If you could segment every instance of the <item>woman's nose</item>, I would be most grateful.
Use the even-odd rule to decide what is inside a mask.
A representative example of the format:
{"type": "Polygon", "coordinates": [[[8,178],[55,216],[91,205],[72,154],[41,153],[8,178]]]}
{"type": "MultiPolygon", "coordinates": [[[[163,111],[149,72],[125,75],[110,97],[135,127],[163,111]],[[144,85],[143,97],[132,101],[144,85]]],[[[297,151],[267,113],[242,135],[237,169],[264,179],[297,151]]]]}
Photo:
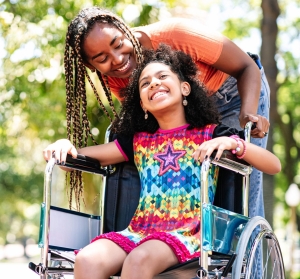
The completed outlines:
{"type": "Polygon", "coordinates": [[[117,52],[116,52],[112,54],[112,64],[117,65],[122,64],[123,60],[123,55],[117,52]]]}

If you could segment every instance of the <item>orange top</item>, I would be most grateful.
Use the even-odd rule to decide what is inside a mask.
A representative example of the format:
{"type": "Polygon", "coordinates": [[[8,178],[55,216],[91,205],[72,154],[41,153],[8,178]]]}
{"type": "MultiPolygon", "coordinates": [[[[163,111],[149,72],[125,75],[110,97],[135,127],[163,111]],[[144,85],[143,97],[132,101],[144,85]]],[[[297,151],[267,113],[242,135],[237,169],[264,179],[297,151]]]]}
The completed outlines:
{"type": "MultiPolygon", "coordinates": [[[[223,40],[220,34],[211,30],[197,21],[183,18],[173,18],[145,26],[133,28],[133,31],[137,31],[145,33],[149,38],[152,43],[153,48],[157,50],[159,43],[164,43],[170,45],[173,49],[180,50],[191,56],[199,69],[199,79],[206,87],[211,95],[216,92],[227,78],[229,75],[217,69],[212,66],[218,59],[221,53],[223,45],[223,40]]],[[[110,88],[112,92],[119,100],[123,99],[119,92],[121,88],[124,88],[128,83],[128,79],[123,79],[112,77],[108,77],[110,88]]]]}

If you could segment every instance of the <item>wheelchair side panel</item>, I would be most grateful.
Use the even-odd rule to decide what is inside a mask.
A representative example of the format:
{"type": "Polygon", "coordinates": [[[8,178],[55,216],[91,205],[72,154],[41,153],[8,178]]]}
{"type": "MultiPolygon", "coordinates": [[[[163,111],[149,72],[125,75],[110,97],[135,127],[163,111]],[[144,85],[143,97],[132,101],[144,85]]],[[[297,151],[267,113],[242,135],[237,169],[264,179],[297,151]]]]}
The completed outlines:
{"type": "Polygon", "coordinates": [[[221,253],[226,254],[231,254],[235,252],[238,240],[246,224],[249,220],[249,218],[239,214],[214,206],[210,204],[206,204],[203,208],[202,218],[204,218],[206,224],[203,229],[203,247],[205,251],[212,251],[221,253]]]}
{"type": "MultiPolygon", "coordinates": [[[[52,206],[50,208],[50,221],[49,244],[49,248],[54,249],[66,251],[71,251],[80,249],[89,244],[92,239],[100,234],[101,219],[100,216],[96,216],[78,212],[52,206]]],[[[41,233],[39,241],[39,247],[44,247],[44,237],[41,233]]],[[[43,212],[46,205],[42,204],[41,216],[41,220],[44,219],[43,212]]],[[[41,226],[40,231],[43,231],[42,226],[45,224],[41,221],[41,226]]]]}

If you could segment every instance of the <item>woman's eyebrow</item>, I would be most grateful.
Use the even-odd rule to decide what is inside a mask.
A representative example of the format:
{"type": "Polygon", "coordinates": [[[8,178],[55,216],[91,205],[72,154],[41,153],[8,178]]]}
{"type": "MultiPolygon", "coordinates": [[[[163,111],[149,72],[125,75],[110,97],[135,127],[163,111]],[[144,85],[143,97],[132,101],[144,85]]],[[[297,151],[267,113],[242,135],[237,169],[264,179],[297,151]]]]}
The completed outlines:
{"type": "MultiPolygon", "coordinates": [[[[115,42],[118,37],[117,35],[115,36],[114,37],[111,41],[109,45],[112,46],[115,42]]],[[[102,52],[101,52],[97,54],[92,57],[92,61],[93,60],[102,55],[104,53],[102,52]]]]}

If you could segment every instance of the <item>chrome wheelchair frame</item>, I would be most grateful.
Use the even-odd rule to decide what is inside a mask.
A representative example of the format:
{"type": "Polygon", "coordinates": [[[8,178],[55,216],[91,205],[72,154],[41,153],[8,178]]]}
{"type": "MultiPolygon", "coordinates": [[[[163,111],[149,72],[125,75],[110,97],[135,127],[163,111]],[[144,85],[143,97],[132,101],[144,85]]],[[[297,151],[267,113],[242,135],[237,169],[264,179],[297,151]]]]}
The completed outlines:
{"type": "MultiPolygon", "coordinates": [[[[245,162],[236,158],[231,152],[225,152],[217,162],[213,157],[202,163],[201,174],[201,225],[200,236],[201,242],[200,257],[182,264],[175,265],[153,278],[170,278],[174,279],[185,278],[193,279],[198,278],[232,278],[236,279],[241,278],[285,278],[284,266],[279,243],[269,224],[264,218],[257,216],[253,218],[248,218],[249,176],[253,168],[245,162]],[[242,175],[243,184],[242,195],[243,195],[242,214],[235,213],[211,204],[208,197],[208,180],[209,170],[212,165],[218,166],[242,175]]],[[[87,245],[97,235],[103,233],[104,222],[103,218],[106,186],[106,178],[112,172],[112,168],[102,168],[98,161],[80,155],[77,161],[69,157],[65,166],[70,168],[101,175],[103,176],[102,204],[100,216],[94,216],[65,209],[58,208],[51,206],[51,186],[53,169],[56,164],[54,157],[48,161],[45,171],[44,188],[44,198],[41,209],[39,246],[41,250],[40,264],[29,263],[29,268],[39,275],[40,279],[57,278],[64,278],[64,275],[73,274],[75,255],[69,252],[87,245]],[[62,224],[65,230],[69,229],[62,238],[62,224]],[[70,238],[75,235],[70,233],[76,229],[76,238],[70,238]]],[[[251,121],[245,127],[245,140],[250,142],[251,121]]],[[[120,274],[112,274],[112,278],[118,278],[120,274]]],[[[108,133],[105,140],[108,141],[108,133]]]]}

